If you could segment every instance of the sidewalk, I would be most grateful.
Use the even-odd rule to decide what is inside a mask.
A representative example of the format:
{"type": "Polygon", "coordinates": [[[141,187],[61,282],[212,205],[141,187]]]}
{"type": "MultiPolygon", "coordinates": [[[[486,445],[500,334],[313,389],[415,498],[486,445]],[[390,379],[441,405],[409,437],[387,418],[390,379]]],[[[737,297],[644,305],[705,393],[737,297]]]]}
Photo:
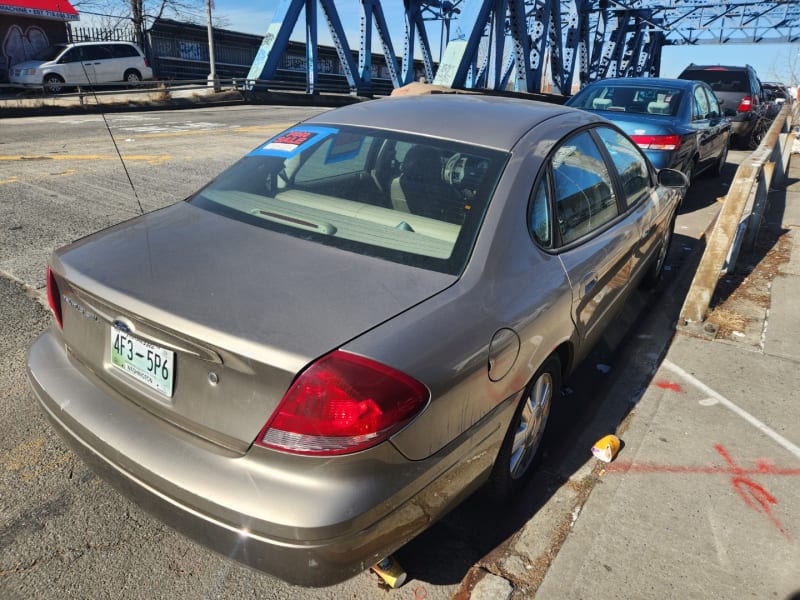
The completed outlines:
{"type": "Polygon", "coordinates": [[[361,101],[365,98],[350,95],[329,93],[312,95],[297,91],[279,90],[263,92],[244,92],[235,88],[214,92],[213,87],[193,86],[176,86],[172,87],[145,87],[141,89],[85,90],[78,92],[53,95],[41,95],[31,91],[27,93],[8,93],[0,96],[0,118],[6,118],[84,113],[95,114],[136,110],[169,110],[254,104],[285,104],[335,107],[361,101]]]}
{"type": "MultiPolygon", "coordinates": [[[[784,256],[779,256],[762,317],[760,339],[754,342],[741,332],[729,339],[693,337],[677,332],[644,393],[617,431],[625,445],[611,465],[586,463],[597,482],[535,595],[536,599],[681,598],[797,598],[800,589],[800,371],[800,158],[791,162],[786,189],[771,192],[766,227],[785,231],[780,243],[784,256]]],[[[588,473],[580,470],[568,476],[577,482],[588,473]]]]}

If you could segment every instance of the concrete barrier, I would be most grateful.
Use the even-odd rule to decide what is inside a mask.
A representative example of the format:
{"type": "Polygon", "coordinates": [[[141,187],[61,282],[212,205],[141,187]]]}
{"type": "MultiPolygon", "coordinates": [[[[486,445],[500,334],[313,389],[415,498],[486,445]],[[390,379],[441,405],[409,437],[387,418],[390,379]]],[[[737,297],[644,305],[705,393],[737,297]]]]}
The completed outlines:
{"type": "Polygon", "coordinates": [[[771,187],[784,184],[794,138],[791,131],[793,124],[800,122],[800,102],[792,106],[785,105],[775,119],[758,148],[740,165],[732,182],[722,208],[707,240],[706,247],[687,295],[680,315],[679,326],[691,328],[703,323],[707,315],[714,292],[721,276],[735,269],[739,253],[742,249],[750,250],[755,243],[767,205],[768,194],[771,187]]]}

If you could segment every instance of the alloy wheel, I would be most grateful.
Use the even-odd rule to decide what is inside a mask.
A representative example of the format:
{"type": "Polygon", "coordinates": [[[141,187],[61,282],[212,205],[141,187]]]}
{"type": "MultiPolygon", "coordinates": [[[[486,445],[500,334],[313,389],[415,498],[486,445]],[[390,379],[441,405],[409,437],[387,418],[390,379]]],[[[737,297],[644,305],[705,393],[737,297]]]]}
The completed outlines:
{"type": "Polygon", "coordinates": [[[536,455],[542,439],[549,413],[552,400],[554,387],[551,372],[543,371],[531,387],[527,396],[524,401],[524,406],[521,412],[519,424],[514,436],[509,466],[511,479],[518,479],[526,473],[536,455]]]}

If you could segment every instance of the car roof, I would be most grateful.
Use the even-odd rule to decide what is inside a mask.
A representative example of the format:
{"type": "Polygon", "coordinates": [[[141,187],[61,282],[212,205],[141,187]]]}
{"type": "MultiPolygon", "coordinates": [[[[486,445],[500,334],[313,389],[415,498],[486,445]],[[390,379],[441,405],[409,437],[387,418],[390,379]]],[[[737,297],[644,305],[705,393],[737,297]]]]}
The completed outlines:
{"type": "Polygon", "coordinates": [[[438,94],[390,97],[345,106],[309,119],[307,123],[335,125],[350,125],[405,132],[505,150],[510,150],[526,132],[541,123],[554,117],[578,110],[559,105],[525,99],[475,94],[449,94],[438,94]]]}
{"type": "Polygon", "coordinates": [[[693,84],[694,80],[670,78],[646,77],[620,77],[616,78],[609,78],[597,80],[590,85],[597,85],[620,84],[636,86],[671,86],[681,88],[689,87],[693,84]]]}
{"type": "Polygon", "coordinates": [[[116,41],[86,41],[66,43],[62,43],[54,44],[56,46],[77,46],[100,45],[136,45],[131,42],[115,40],[116,41]]]}
{"type": "Polygon", "coordinates": [[[720,70],[739,71],[754,70],[750,65],[738,66],[723,65],[715,64],[701,65],[692,63],[685,68],[684,71],[697,70],[720,70]]]}

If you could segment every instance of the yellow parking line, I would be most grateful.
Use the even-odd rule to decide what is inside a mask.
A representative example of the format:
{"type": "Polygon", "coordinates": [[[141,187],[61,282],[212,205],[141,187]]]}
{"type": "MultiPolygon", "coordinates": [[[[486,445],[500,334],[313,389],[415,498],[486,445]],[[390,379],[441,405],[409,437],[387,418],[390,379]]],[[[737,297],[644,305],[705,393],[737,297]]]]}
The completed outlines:
{"type": "MultiPolygon", "coordinates": [[[[115,155],[32,155],[4,156],[0,155],[0,161],[22,161],[47,160],[119,160],[119,157],[115,155]]],[[[170,155],[122,155],[123,160],[142,161],[166,161],[174,158],[170,155]]]]}
{"type": "Polygon", "coordinates": [[[5,184],[13,183],[17,183],[19,180],[17,176],[12,176],[11,178],[7,179],[0,180],[0,185],[5,184]]]}
{"type": "Polygon", "coordinates": [[[280,124],[260,126],[239,127],[226,129],[200,130],[148,133],[136,134],[132,134],[131,137],[142,139],[174,137],[224,133],[277,133],[296,123],[287,123],[285,124],[280,124]]]}

